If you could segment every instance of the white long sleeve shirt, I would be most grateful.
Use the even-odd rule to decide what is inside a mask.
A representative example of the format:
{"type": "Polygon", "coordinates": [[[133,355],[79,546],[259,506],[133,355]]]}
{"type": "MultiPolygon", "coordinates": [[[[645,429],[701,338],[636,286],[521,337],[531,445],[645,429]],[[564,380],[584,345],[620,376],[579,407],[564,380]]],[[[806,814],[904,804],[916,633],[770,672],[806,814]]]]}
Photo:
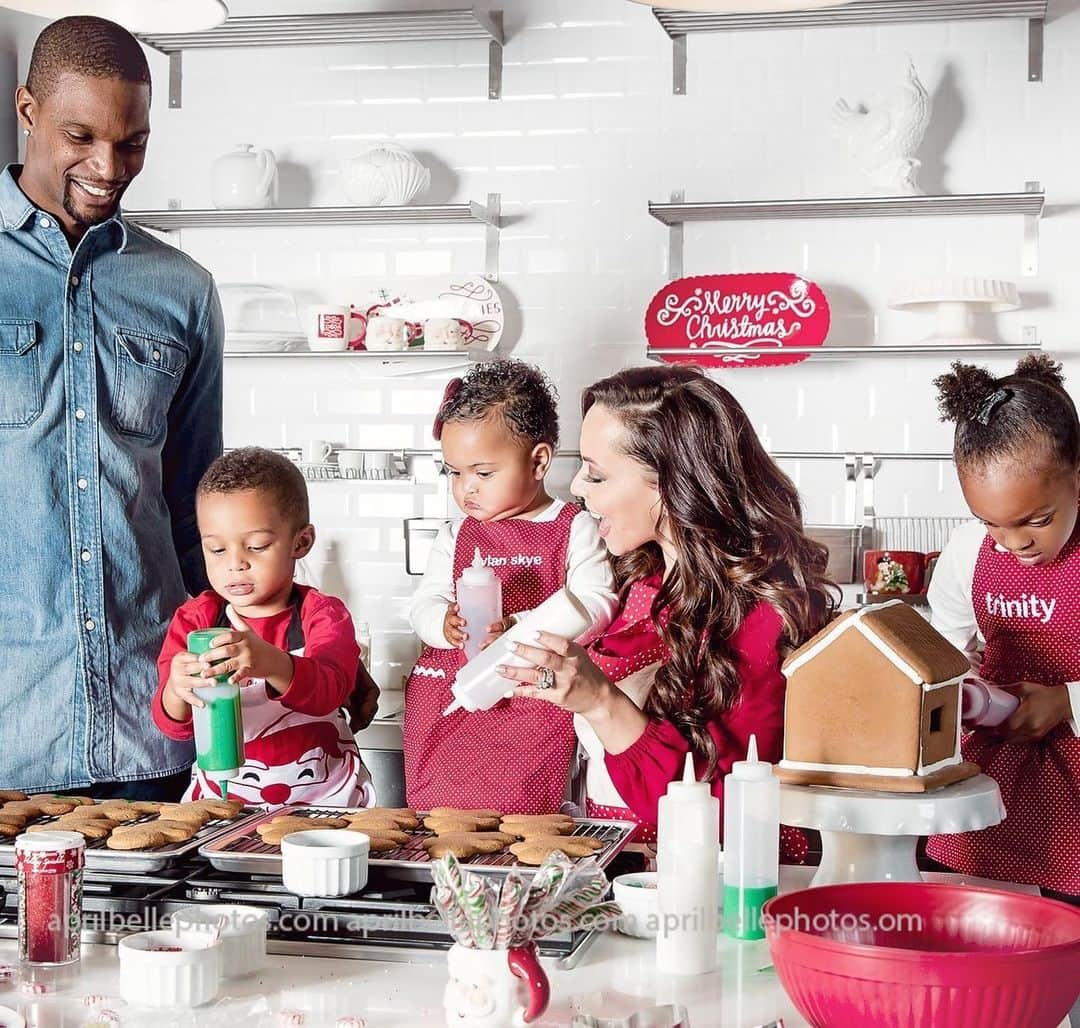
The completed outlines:
{"type": "MultiPolygon", "coordinates": [[[[599,536],[597,520],[583,510],[572,521],[566,556],[566,587],[584,606],[595,623],[590,634],[607,626],[614,616],[617,606],[613,575],[606,548],[599,536]]],[[[444,526],[434,541],[425,572],[410,604],[409,619],[414,630],[423,642],[435,648],[451,648],[443,632],[444,617],[455,596],[453,569],[457,535],[461,521],[444,526]]],[[[532,520],[539,522],[555,521],[565,505],[564,501],[556,499],[532,520]]],[[[527,612],[522,611],[513,616],[518,619],[527,612]]]]}
{"type": "MultiPolygon", "coordinates": [[[[984,524],[972,520],[956,528],[938,559],[928,590],[932,625],[953,644],[967,653],[974,666],[978,666],[979,654],[984,641],[979,633],[974,607],[972,589],[975,570],[980,549],[987,533],[984,524]]],[[[1070,728],[1080,738],[1080,682],[1067,683],[1072,713],[1070,728]]]]}

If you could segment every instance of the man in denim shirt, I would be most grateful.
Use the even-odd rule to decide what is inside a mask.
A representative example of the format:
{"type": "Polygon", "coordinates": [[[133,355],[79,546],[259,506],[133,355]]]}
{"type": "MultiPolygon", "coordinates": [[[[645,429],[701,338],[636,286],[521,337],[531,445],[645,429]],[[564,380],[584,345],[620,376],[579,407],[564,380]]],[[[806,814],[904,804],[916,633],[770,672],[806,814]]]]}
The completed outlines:
{"type": "Polygon", "coordinates": [[[0,176],[0,478],[5,527],[0,557],[0,786],[30,791],[77,790],[102,797],[157,798],[179,795],[193,760],[190,745],[174,743],[155,730],[149,713],[157,679],[155,662],[171,616],[187,595],[206,587],[193,496],[203,471],[221,452],[223,319],[212,277],[189,258],[122,218],[119,208],[122,193],[142,168],[149,130],[150,74],[141,46],[125,29],[102,19],[77,16],[48,25],[36,42],[27,80],[15,95],[19,121],[26,140],[25,165],[9,165],[0,176]]]}

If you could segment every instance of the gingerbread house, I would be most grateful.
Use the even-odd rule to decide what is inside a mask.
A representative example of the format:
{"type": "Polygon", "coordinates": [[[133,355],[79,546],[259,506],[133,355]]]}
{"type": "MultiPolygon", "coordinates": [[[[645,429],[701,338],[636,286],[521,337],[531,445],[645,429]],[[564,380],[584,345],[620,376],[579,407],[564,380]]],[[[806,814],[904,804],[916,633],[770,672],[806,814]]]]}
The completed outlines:
{"type": "Polygon", "coordinates": [[[787,679],[784,750],[777,774],[787,782],[900,792],[919,792],[947,785],[979,773],[975,765],[963,762],[960,752],[960,680],[970,670],[967,658],[906,603],[896,600],[843,614],[790,656],[782,666],[787,679]]]}

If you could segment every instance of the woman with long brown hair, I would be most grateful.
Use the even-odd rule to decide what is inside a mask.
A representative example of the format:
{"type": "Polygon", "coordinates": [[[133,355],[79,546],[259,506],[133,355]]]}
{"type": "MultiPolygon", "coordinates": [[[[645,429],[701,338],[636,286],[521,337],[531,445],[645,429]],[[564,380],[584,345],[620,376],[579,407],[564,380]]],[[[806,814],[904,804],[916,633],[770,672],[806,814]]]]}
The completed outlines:
{"type": "Polygon", "coordinates": [[[572,488],[600,523],[600,532],[614,561],[622,608],[609,628],[586,648],[542,632],[536,645],[517,649],[535,668],[504,668],[505,675],[520,682],[519,691],[573,711],[587,760],[589,812],[597,816],[633,813],[646,839],[667,784],[680,775],[688,750],[693,750],[698,773],[721,796],[721,780],[735,760],[743,759],[752,732],[762,758],[774,762],[781,757],[785,682],[780,668],[784,656],[812,636],[834,613],[838,592],[826,576],[827,549],[805,536],[798,491],[762,447],[742,407],[724,387],[687,365],[629,369],[588,387],[583,396],[582,465],[572,488]]]}

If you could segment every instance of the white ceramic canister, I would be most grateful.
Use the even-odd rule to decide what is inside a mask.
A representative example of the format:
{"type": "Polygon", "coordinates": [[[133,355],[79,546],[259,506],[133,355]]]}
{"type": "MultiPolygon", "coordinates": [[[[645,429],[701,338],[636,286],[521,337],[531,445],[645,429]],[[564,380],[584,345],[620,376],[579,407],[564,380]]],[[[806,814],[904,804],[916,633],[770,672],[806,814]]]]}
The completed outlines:
{"type": "Polygon", "coordinates": [[[211,177],[211,195],[214,206],[219,209],[263,209],[273,206],[276,196],[277,174],[276,160],[272,151],[239,143],[234,150],[218,157],[213,163],[211,177]]]}

